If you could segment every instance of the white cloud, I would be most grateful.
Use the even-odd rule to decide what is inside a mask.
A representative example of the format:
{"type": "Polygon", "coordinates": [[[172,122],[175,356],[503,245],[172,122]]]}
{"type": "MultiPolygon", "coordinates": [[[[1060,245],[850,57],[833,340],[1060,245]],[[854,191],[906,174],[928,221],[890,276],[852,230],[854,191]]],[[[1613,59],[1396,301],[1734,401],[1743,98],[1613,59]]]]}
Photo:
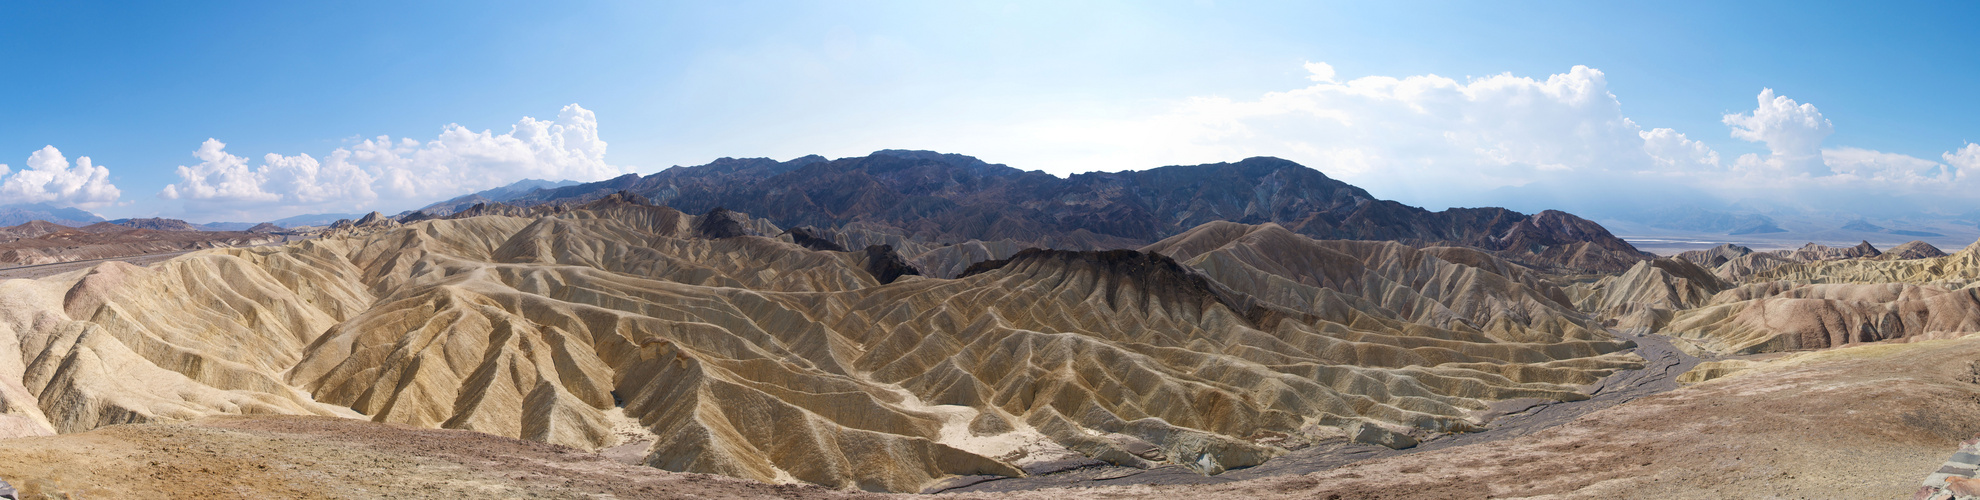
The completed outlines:
{"type": "Polygon", "coordinates": [[[1306,62],[1303,66],[1309,73],[1308,77],[1311,81],[1332,83],[1335,82],[1336,70],[1329,64],[1322,62],[1306,62]]]}
{"type": "Polygon", "coordinates": [[[1941,163],[1906,155],[1849,147],[1821,149],[1821,157],[1826,166],[1837,175],[1856,179],[1900,183],[1922,183],[1941,182],[1951,180],[1953,170],[1941,163]]]}
{"type": "Polygon", "coordinates": [[[161,196],[168,199],[181,199],[208,200],[228,202],[268,202],[280,200],[280,196],[263,190],[268,166],[257,171],[249,167],[245,158],[229,154],[224,151],[225,144],[209,137],[193,155],[202,162],[193,166],[178,166],[177,173],[182,180],[179,184],[169,185],[161,192],[161,196]]]}
{"type": "Polygon", "coordinates": [[[94,165],[89,157],[79,157],[73,166],[60,151],[51,145],[31,154],[24,169],[10,174],[11,168],[0,164],[0,204],[29,203],[46,203],[64,207],[93,208],[115,203],[122,193],[109,181],[108,167],[94,165]]]}
{"type": "Polygon", "coordinates": [[[1797,102],[1784,96],[1777,96],[1771,88],[1762,91],[1756,98],[1758,105],[1752,113],[1725,114],[1721,121],[1730,127],[1732,137],[1752,142],[1764,142],[1770,150],[1769,156],[1763,159],[1755,155],[1746,155],[1739,159],[1738,167],[1744,169],[1762,169],[1785,174],[1818,176],[1830,173],[1820,153],[1821,143],[1834,131],[1832,123],[1812,104],[1797,102]]]}
{"type": "Polygon", "coordinates": [[[1645,152],[1659,165],[1674,171],[1697,170],[1717,171],[1721,166],[1720,155],[1702,142],[1690,139],[1684,134],[1669,128],[1659,128],[1638,132],[1639,136],[1643,139],[1645,152]]]}
{"type": "Polygon", "coordinates": [[[949,140],[960,150],[1008,150],[1008,144],[1024,144],[1031,151],[1001,160],[1058,173],[1228,161],[1251,156],[1275,156],[1290,159],[1367,188],[1381,196],[1428,204],[1451,202],[1495,188],[1521,185],[1563,176],[1660,171],[1681,165],[1688,169],[1719,169],[1716,151],[1668,129],[1646,131],[1625,116],[1602,71],[1582,66],[1539,79],[1503,74],[1462,80],[1433,75],[1400,77],[1368,76],[1344,80],[1330,64],[1309,62],[1310,86],[1248,99],[1201,97],[1187,99],[1160,113],[1109,119],[1047,119],[1018,127],[1018,133],[978,135],[980,144],[949,140]]]}
{"type": "Polygon", "coordinates": [[[909,138],[952,151],[995,152],[997,162],[1061,173],[1231,161],[1252,156],[1275,156],[1293,160],[1368,189],[1377,196],[1430,207],[1500,205],[1529,210],[1552,208],[1619,215],[1679,203],[1715,204],[1752,203],[1840,210],[1849,207],[1953,205],[1980,196],[1980,144],[1943,154],[1944,162],[1904,154],[1826,145],[1836,126],[1814,106],[1762,89],[1751,111],[1718,116],[1734,138],[1764,144],[1768,152],[1726,158],[1707,142],[1670,128],[1644,128],[1624,114],[1622,101],[1610,92],[1604,72],[1580,66],[1539,79],[1503,74],[1461,80],[1434,75],[1342,77],[1331,64],[1308,62],[1308,81],[1293,89],[1250,97],[1200,96],[1173,102],[1158,109],[1131,109],[1069,117],[1047,117],[1012,126],[909,138]]]}
{"type": "Polygon", "coordinates": [[[591,181],[617,176],[631,170],[605,163],[606,143],[599,139],[595,113],[574,104],[564,107],[554,121],[524,117],[506,133],[476,132],[456,124],[446,125],[436,139],[424,142],[380,136],[332,151],[321,160],[306,154],[291,156],[265,154],[261,166],[250,168],[244,158],[224,152],[225,144],[210,139],[194,154],[202,163],[179,167],[180,182],[166,187],[160,197],[185,200],[193,212],[242,211],[252,207],[279,207],[288,212],[364,209],[383,202],[422,203],[505,185],[527,178],[591,181]]]}
{"type": "Polygon", "coordinates": [[[1955,179],[1962,182],[1973,182],[1976,177],[1980,177],[1980,144],[1968,143],[1963,147],[1954,151],[1943,153],[1942,158],[1955,169],[1955,179]]]}

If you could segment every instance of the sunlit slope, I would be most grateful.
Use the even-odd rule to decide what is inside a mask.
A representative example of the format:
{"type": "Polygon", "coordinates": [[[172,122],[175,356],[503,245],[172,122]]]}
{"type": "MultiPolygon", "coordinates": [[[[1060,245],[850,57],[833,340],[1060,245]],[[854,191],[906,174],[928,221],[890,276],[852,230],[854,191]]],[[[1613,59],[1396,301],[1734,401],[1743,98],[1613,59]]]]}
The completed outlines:
{"type": "MultiPolygon", "coordinates": [[[[879,490],[914,491],[948,475],[1016,474],[1028,458],[1066,450],[1121,464],[1178,463],[1206,473],[1255,464],[1352,422],[1371,422],[1396,432],[1463,432],[1475,424],[1468,412],[1504,398],[1580,399],[1579,385],[1641,362],[1530,271],[1475,250],[1313,240],[1270,225],[1208,224],[1138,252],[1027,251],[975,267],[959,280],[905,276],[885,286],[862,267],[866,252],[819,251],[760,235],[710,238],[710,221],[662,207],[605,203],[533,219],[497,215],[347,228],[320,240],[278,247],[204,251],[145,269],[116,263],[41,281],[0,281],[0,433],[76,432],[113,423],[182,420],[210,414],[261,413],[339,415],[422,426],[466,429],[590,449],[613,444],[614,417],[622,412],[655,435],[644,462],[661,468],[879,490]]],[[[742,233],[773,233],[774,226],[745,218],[742,233]]]]}

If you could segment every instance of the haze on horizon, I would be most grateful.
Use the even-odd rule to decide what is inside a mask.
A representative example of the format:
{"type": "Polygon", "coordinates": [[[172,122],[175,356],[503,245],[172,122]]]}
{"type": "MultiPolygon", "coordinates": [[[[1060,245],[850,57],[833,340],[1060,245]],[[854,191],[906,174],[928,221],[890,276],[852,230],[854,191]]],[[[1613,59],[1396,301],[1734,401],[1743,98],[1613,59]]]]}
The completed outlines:
{"type": "Polygon", "coordinates": [[[1952,64],[1975,49],[1974,6],[1754,4],[1607,5],[1535,4],[1519,9],[1456,3],[1000,3],[776,2],[724,6],[589,2],[581,4],[108,6],[11,4],[0,8],[1,60],[34,76],[12,78],[0,135],[0,205],[40,204],[89,210],[107,217],[171,217],[197,221],[260,221],[307,213],[393,212],[526,179],[590,181],[731,157],[859,156],[879,149],[928,149],[1062,175],[1274,156],[1293,160],[1387,198],[1430,208],[1491,205],[1615,218],[1686,208],[1827,217],[1919,220],[1971,216],[1980,188],[1972,65],[1952,64]]]}

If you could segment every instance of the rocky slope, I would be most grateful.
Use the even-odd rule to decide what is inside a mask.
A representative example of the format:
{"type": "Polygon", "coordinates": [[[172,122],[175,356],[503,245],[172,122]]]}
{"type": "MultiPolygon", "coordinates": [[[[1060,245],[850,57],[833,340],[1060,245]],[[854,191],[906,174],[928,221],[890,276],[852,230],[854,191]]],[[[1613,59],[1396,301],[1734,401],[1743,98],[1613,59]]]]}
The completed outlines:
{"type": "Polygon", "coordinates": [[[915,491],[953,475],[1023,475],[1028,468],[1073,457],[1128,465],[1179,464],[1204,474],[1252,465],[1352,427],[1372,441],[1403,445],[1406,436],[1468,430],[1493,400],[1574,400],[1603,375],[1643,364],[1538,273],[1480,250],[1451,247],[1416,248],[1391,242],[1313,240],[1276,224],[1207,223],[1137,251],[1020,251],[951,280],[900,273],[908,259],[884,249],[814,250],[765,220],[718,210],[699,216],[610,196],[587,206],[558,208],[532,218],[486,215],[400,224],[377,216],[347,223],[318,239],[281,246],[207,250],[145,268],[115,262],[45,279],[0,281],[0,428],[13,435],[83,432],[116,423],[167,422],[230,414],[316,415],[482,432],[591,450],[625,446],[643,464],[664,469],[872,490],[915,491]]]}
{"type": "MultiPolygon", "coordinates": [[[[1862,259],[1891,261],[1938,258],[1949,255],[1924,241],[1913,241],[1894,247],[1890,252],[1882,252],[1867,242],[1849,248],[1836,248],[1810,243],[1799,249],[1756,252],[1746,247],[1730,244],[1725,244],[1711,249],[1682,252],[1676,258],[1688,261],[1712,270],[1720,279],[1735,283],[1742,282],[1787,264],[1858,260],[1862,259]]],[[[1761,276],[1762,280],[1773,278],[1761,276]]]]}
{"type": "Polygon", "coordinates": [[[1883,260],[1903,260],[1944,257],[1949,254],[1926,242],[1916,240],[1894,247],[1875,258],[1883,260]]]}
{"type": "Polygon", "coordinates": [[[784,227],[841,228],[861,224],[936,246],[973,241],[1011,241],[1022,247],[1097,250],[1138,247],[1212,221],[1278,224],[1296,233],[1319,239],[1390,240],[1419,246],[1458,245],[1482,248],[1534,267],[1619,272],[1648,257],[1595,223],[1559,211],[1528,215],[1500,208],[1464,208],[1435,212],[1375,198],[1365,191],[1290,161],[1263,157],[1232,163],[1161,167],[1138,171],[1084,173],[1065,178],[993,164],[960,155],[892,150],[832,161],[814,155],[785,162],[762,159],[722,159],[704,166],[672,168],[646,177],[630,175],[606,181],[537,191],[510,200],[517,205],[586,201],[625,190],[692,214],[720,207],[758,215],[784,227]]]}
{"type": "Polygon", "coordinates": [[[1940,257],[1896,260],[1874,259],[1856,259],[1801,263],[1779,266],[1755,274],[1749,279],[1753,281],[1785,280],[1803,283],[1898,283],[1933,284],[1951,288],[1967,287],[1980,279],[1980,242],[1952,254],[1940,257]]]}
{"type": "Polygon", "coordinates": [[[1747,285],[1720,293],[1700,308],[1685,311],[1670,322],[1666,334],[1692,340],[1709,351],[1740,354],[1818,349],[1892,340],[1915,341],[1959,337],[1980,330],[1980,289],[1951,290],[1937,286],[1902,284],[1829,284],[1802,285],[1781,281],[1747,285]]]}
{"type": "MultiPolygon", "coordinates": [[[[1523,437],[1363,460],[1304,474],[1289,473],[1209,484],[1123,485],[1105,478],[1092,487],[987,493],[945,493],[941,497],[963,499],[1166,498],[1714,498],[1905,498],[1919,488],[1919,478],[1936,478],[1949,453],[1980,429],[1980,389],[1971,360],[1980,357],[1980,338],[1843,348],[1743,363],[1743,370],[1606,409],[1523,437]],[[1849,450],[1851,460],[1837,460],[1835,450],[1849,450]]],[[[228,416],[178,423],[124,425],[58,436],[0,440],[0,456],[26,460],[0,460],[0,475],[30,497],[118,498],[453,498],[474,497],[615,498],[903,498],[907,497],[670,472],[620,463],[611,455],[478,433],[318,417],[228,416]]]]}
{"type": "Polygon", "coordinates": [[[1757,252],[1729,245],[1641,265],[1625,274],[1567,288],[1578,308],[1619,327],[1656,331],[1691,341],[1684,344],[1701,353],[1744,354],[1833,348],[1855,344],[1894,341],[1912,342],[1963,336],[1980,330],[1980,287],[1972,286],[1980,269],[1980,243],[1954,254],[1928,258],[1936,249],[1924,244],[1900,246],[1904,252],[1877,252],[1866,244],[1853,249],[1831,249],[1814,245],[1795,251],[1757,252]],[[1709,264],[1718,266],[1715,274],[1704,271],[1709,264]],[[1808,261],[1842,254],[1855,256],[1808,261]]]}
{"type": "Polygon", "coordinates": [[[1621,275],[1606,277],[1592,284],[1577,284],[1566,291],[1574,297],[1578,308],[1605,319],[1606,325],[1639,335],[1662,331],[1679,312],[1706,305],[1718,294],[1733,286],[1698,265],[1683,259],[1660,258],[1655,260],[1641,262],[1621,275]]]}

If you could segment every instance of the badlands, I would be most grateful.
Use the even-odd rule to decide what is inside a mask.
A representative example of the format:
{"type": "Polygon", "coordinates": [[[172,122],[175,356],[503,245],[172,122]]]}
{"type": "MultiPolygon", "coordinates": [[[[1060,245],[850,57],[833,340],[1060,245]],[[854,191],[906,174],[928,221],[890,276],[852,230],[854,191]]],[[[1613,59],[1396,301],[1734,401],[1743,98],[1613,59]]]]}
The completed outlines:
{"type": "Polygon", "coordinates": [[[1558,211],[1530,215],[1499,209],[1424,210],[1387,201],[1288,161],[1270,159],[1056,179],[952,155],[884,151],[861,159],[735,160],[389,217],[376,214],[303,237],[233,242],[147,261],[99,260],[0,284],[0,476],[26,497],[364,498],[369,497],[857,497],[926,493],[961,498],[1134,498],[1197,495],[1274,498],[1878,498],[1956,494],[1973,469],[1940,465],[1980,428],[1980,244],[1948,254],[1921,243],[1883,252],[1870,245],[1760,253],[1734,245],[1664,258],[1639,252],[1597,224],[1558,211]]]}

